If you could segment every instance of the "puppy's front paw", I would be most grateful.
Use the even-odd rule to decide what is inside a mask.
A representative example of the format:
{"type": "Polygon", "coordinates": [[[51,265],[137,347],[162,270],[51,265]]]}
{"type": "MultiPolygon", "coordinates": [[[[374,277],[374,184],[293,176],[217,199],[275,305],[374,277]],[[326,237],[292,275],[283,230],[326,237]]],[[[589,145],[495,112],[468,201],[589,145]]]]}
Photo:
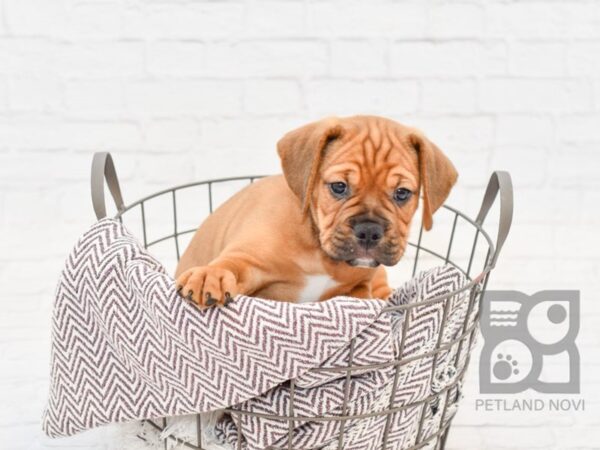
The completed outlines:
{"type": "Polygon", "coordinates": [[[227,305],[238,292],[237,281],[233,273],[228,270],[212,266],[199,266],[187,270],[180,275],[177,279],[177,288],[178,292],[181,296],[193,301],[201,307],[209,307],[215,305],[227,305]]]}

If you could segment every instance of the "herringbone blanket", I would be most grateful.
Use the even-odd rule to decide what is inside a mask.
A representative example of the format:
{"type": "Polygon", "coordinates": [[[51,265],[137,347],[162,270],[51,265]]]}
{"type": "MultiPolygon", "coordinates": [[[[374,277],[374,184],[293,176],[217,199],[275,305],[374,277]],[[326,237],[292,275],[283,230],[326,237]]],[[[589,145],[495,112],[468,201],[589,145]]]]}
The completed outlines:
{"type": "Polygon", "coordinates": [[[162,267],[117,220],[102,219],[83,235],[69,256],[59,281],[53,315],[50,393],[43,421],[44,431],[51,436],[65,436],[105,423],[209,411],[237,404],[268,391],[284,381],[301,376],[332,356],[352,338],[374,323],[383,331],[390,328],[390,318],[378,316],[384,302],[338,298],[328,302],[294,304],[238,296],[228,307],[200,310],[177,295],[173,280],[162,267]]]}
{"type": "MultiPolygon", "coordinates": [[[[173,280],[164,269],[118,221],[103,218],[82,236],[67,260],[57,288],[52,327],[51,373],[49,399],[43,420],[43,429],[50,437],[64,436],[107,423],[212,411],[233,406],[241,410],[287,415],[289,411],[290,379],[295,382],[294,411],[299,417],[366,414],[367,418],[340,421],[296,420],[293,431],[294,449],[323,447],[333,443],[344,426],[344,449],[366,449],[365,442],[380,441],[385,431],[402,446],[415,438],[419,408],[401,409],[389,416],[374,414],[390,406],[390,398],[394,407],[428,397],[436,388],[436,382],[461,371],[465,355],[456,355],[456,345],[439,355],[435,371],[432,356],[414,359],[395,374],[395,366],[384,365],[396,356],[411,358],[455,337],[464,323],[466,294],[452,299],[442,340],[437,343],[443,308],[440,302],[411,309],[405,341],[400,345],[404,312],[381,313],[387,303],[340,297],[324,302],[296,304],[239,296],[228,307],[200,310],[177,295],[173,280]],[[317,370],[321,368],[347,366],[351,353],[353,364],[382,366],[353,372],[347,386],[345,374],[317,370]],[[344,397],[348,399],[346,410],[341,411],[344,397]],[[396,379],[398,388],[392,389],[392,379],[396,379]]],[[[244,448],[256,449],[288,443],[288,422],[234,415],[225,417],[218,426],[223,439],[235,445],[239,437],[244,448]]],[[[448,267],[427,272],[395,293],[391,301],[400,305],[453,291],[465,283],[462,274],[448,267]]],[[[440,417],[429,404],[421,434],[434,427],[440,417]]]]}

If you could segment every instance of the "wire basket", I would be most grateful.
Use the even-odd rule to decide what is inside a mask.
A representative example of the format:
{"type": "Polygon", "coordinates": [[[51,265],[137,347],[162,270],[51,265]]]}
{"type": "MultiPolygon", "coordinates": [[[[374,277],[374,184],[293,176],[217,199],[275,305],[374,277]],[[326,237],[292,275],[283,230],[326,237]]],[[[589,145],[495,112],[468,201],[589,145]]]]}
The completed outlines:
{"type": "MultiPolygon", "coordinates": [[[[423,269],[446,264],[454,266],[466,276],[467,284],[448,294],[429,299],[425,303],[442,305],[444,313],[434,349],[415,358],[433,357],[431,383],[436,372],[438,354],[456,345],[456,356],[467,354],[462,370],[453,377],[452,381],[425,398],[398,406],[393,401],[401,368],[410,361],[403,359],[392,359],[386,365],[396,368],[389,405],[379,412],[349,416],[345,397],[341,415],[307,417],[296,415],[294,411],[295,384],[290,382],[290,407],[287,415],[271,415],[230,408],[224,411],[240,419],[245,415],[288,422],[289,431],[288,445],[271,449],[292,449],[292,431],[296,421],[340,421],[340,430],[336,448],[344,449],[344,424],[350,420],[366,420],[376,415],[386,419],[379,449],[415,450],[423,448],[444,449],[462,384],[478,328],[479,308],[491,271],[495,267],[499,253],[508,235],[512,219],[513,204],[511,178],[507,172],[495,172],[491,175],[478,216],[474,219],[446,204],[435,215],[436,224],[432,232],[424,234],[422,224],[414,226],[404,257],[398,265],[387,270],[391,286],[397,286],[423,269]],[[388,443],[392,415],[411,409],[417,411],[418,426],[414,437],[409,445],[397,446],[388,443]],[[449,342],[442,342],[441,336],[447,319],[448,304],[456,295],[468,295],[468,308],[459,336],[449,342]],[[500,198],[497,238],[495,244],[482,225],[499,192],[500,198]],[[427,407],[433,405],[442,413],[435,428],[424,431],[427,407]]],[[[203,219],[240,188],[262,177],[248,176],[208,180],[185,184],[160,191],[125,206],[122,199],[112,160],[108,153],[96,154],[92,171],[92,187],[94,207],[99,218],[105,215],[103,182],[105,178],[118,210],[115,217],[124,222],[131,231],[141,237],[144,247],[150,249],[173,274],[180,255],[203,219]]],[[[195,440],[187,440],[174,434],[168,434],[164,442],[165,450],[174,446],[203,450],[204,439],[201,416],[197,415],[195,440]]],[[[410,309],[423,306],[423,301],[404,305],[386,307],[382,313],[404,310],[404,326],[400,345],[403,349],[410,309]]],[[[347,367],[312,369],[343,373],[348,383],[352,374],[366,369],[365,365],[353,365],[351,359],[347,367]]],[[[161,432],[169,425],[169,418],[160,420],[146,420],[147,425],[161,432]]],[[[238,432],[237,448],[242,449],[242,441],[238,432]]]]}

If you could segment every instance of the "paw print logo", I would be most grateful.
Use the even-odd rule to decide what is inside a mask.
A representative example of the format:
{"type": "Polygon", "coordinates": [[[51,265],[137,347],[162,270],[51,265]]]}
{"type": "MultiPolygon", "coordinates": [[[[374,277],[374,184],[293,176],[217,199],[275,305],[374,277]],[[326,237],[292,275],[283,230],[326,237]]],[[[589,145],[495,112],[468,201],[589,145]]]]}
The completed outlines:
{"type": "Polygon", "coordinates": [[[580,363],[578,350],[575,343],[579,328],[579,291],[542,291],[530,296],[517,291],[487,291],[482,301],[481,329],[484,339],[480,362],[480,393],[517,393],[529,389],[544,393],[579,393],[580,383],[580,363]],[[549,370],[544,365],[554,368],[549,370]]]}
{"type": "Polygon", "coordinates": [[[515,339],[507,339],[497,343],[490,353],[489,371],[488,375],[491,383],[495,386],[510,387],[523,381],[533,369],[534,357],[528,347],[522,341],[515,339]]]}
{"type": "Polygon", "coordinates": [[[500,353],[497,355],[497,359],[493,367],[493,373],[496,378],[500,380],[505,380],[509,379],[513,375],[519,375],[518,361],[509,354],[506,356],[500,353]]]}

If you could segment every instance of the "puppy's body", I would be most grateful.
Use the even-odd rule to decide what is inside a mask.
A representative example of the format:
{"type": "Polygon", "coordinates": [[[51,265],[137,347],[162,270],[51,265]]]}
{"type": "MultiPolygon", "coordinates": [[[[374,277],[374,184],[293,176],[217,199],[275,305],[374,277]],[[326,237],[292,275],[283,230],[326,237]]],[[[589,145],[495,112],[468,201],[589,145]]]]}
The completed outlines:
{"type": "Polygon", "coordinates": [[[232,197],[206,219],[194,236],[188,248],[181,258],[177,271],[177,276],[191,268],[219,262],[219,257],[236,258],[235,265],[246,265],[252,267],[247,279],[239,279],[238,291],[261,297],[287,301],[320,300],[343,294],[363,297],[370,296],[385,298],[389,292],[385,280],[384,268],[351,267],[342,261],[334,261],[323,251],[315,233],[302,212],[300,200],[290,189],[283,176],[279,175],[261,179],[243,189],[232,197]],[[379,272],[374,289],[371,289],[371,281],[375,272],[379,272]]]}
{"type": "Polygon", "coordinates": [[[437,147],[416,130],[387,119],[371,116],[357,116],[346,118],[334,118],[312,123],[286,134],[277,144],[284,175],[265,178],[245,188],[213,213],[200,227],[180,261],[177,271],[177,280],[181,294],[203,306],[226,302],[237,293],[287,301],[323,300],[338,295],[349,295],[361,298],[386,298],[390,292],[382,265],[393,266],[403,256],[411,222],[419,202],[419,193],[423,195],[423,223],[426,230],[432,227],[432,215],[445,200],[457,176],[453,166],[437,147]]]}

